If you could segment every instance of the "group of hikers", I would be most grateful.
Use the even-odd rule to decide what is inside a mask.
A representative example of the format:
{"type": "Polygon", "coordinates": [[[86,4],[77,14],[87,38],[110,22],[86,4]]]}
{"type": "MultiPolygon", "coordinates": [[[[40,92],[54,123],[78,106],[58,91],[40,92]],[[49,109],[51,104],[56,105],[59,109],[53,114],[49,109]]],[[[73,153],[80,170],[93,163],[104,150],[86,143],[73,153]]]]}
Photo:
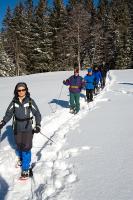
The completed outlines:
{"type": "Polygon", "coordinates": [[[106,76],[108,69],[108,67],[103,65],[99,65],[99,66],[95,64],[93,67],[87,67],[87,73],[83,79],[83,77],[79,75],[79,70],[78,65],[79,64],[75,63],[74,68],[74,75],[73,75],[66,80],[63,80],[63,84],[69,86],[70,98],[70,113],[76,114],[79,112],[80,108],[80,93],[83,88],[87,89],[86,90],[86,100],[88,103],[92,101],[93,101],[93,95],[98,93],[101,87],[103,89],[105,85],[106,76]]]}
{"type": "MultiPolygon", "coordinates": [[[[33,175],[32,173],[32,169],[30,165],[31,159],[31,154],[32,142],[34,133],[39,133],[41,129],[41,115],[39,110],[35,102],[30,96],[30,94],[26,83],[22,82],[19,82],[15,87],[14,92],[14,96],[6,111],[5,115],[0,123],[0,130],[6,125],[9,120],[13,117],[13,127],[14,137],[16,145],[16,152],[18,159],[16,165],[16,167],[21,167],[22,171],[21,172],[20,180],[24,180],[33,175]],[[33,116],[35,120],[34,128],[33,125],[33,116]]],[[[69,85],[70,97],[70,111],[75,114],[79,112],[80,108],[80,104],[79,102],[81,89],[85,87],[86,88],[86,92],[87,102],[89,102],[93,100],[93,94],[97,93],[99,89],[99,84],[100,82],[100,87],[104,87],[105,83],[106,73],[103,73],[103,69],[101,69],[97,66],[92,67],[94,68],[88,67],[87,73],[83,79],[79,74],[79,70],[77,64],[75,64],[74,73],[71,77],[66,80],[62,81],[65,85],[69,85]]]]}

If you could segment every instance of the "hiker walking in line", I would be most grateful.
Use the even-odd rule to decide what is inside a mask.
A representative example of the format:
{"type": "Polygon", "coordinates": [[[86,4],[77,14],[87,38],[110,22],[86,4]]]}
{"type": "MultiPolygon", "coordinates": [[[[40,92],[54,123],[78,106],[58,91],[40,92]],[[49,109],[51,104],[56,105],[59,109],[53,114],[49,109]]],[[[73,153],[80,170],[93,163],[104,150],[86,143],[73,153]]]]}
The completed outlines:
{"type": "Polygon", "coordinates": [[[103,62],[103,64],[100,64],[99,67],[99,71],[101,72],[102,78],[102,88],[104,88],[105,87],[106,79],[107,72],[109,71],[109,64],[103,62]]]}
{"type": "Polygon", "coordinates": [[[95,76],[92,72],[92,68],[88,68],[88,72],[85,76],[84,78],[85,82],[86,94],[87,101],[88,103],[92,101],[93,101],[93,97],[94,87],[95,76]]]}
{"type": "Polygon", "coordinates": [[[27,179],[30,174],[31,151],[32,145],[33,133],[38,133],[40,132],[41,124],[40,126],[41,120],[41,115],[37,106],[35,102],[30,96],[26,83],[22,82],[21,82],[16,85],[14,92],[14,97],[13,99],[9,105],[5,114],[2,121],[0,123],[0,129],[2,129],[5,124],[13,117],[13,126],[14,136],[17,148],[17,150],[16,151],[19,159],[17,164],[21,165],[22,170],[20,179],[27,179]],[[35,118],[35,128],[33,129],[32,125],[33,115],[35,118]]]}
{"type": "Polygon", "coordinates": [[[84,85],[84,81],[82,77],[80,76],[79,75],[79,70],[80,69],[76,68],[74,70],[74,75],[73,75],[66,80],[63,81],[63,85],[64,84],[68,86],[69,84],[70,100],[70,111],[71,113],[76,114],[79,112],[80,108],[80,95],[81,89],[82,89],[84,85]]]}
{"type": "Polygon", "coordinates": [[[94,94],[97,94],[99,92],[100,88],[102,85],[102,76],[100,71],[99,70],[98,66],[96,65],[94,65],[93,73],[95,77],[95,81],[94,86],[95,84],[94,90],[94,94]]]}

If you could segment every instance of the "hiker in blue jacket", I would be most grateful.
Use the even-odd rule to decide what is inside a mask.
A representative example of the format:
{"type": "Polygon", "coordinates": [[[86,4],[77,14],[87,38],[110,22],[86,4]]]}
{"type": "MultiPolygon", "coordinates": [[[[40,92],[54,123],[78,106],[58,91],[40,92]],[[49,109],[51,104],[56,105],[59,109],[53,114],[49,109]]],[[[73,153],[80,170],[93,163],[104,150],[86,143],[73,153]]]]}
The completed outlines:
{"type": "Polygon", "coordinates": [[[87,101],[88,103],[92,101],[93,101],[93,97],[94,87],[95,76],[92,71],[92,68],[88,68],[88,72],[84,78],[85,82],[86,94],[87,101]]]}
{"type": "Polygon", "coordinates": [[[102,85],[102,77],[101,72],[100,72],[98,67],[96,66],[98,65],[94,65],[94,68],[93,73],[95,77],[94,89],[94,93],[97,94],[98,93],[100,88],[102,85]]]}
{"type": "Polygon", "coordinates": [[[104,88],[106,81],[106,77],[107,73],[109,70],[109,64],[103,62],[103,64],[100,64],[99,67],[99,71],[101,72],[102,78],[102,88],[104,88]]]}
{"type": "Polygon", "coordinates": [[[16,85],[14,92],[14,97],[13,99],[9,105],[5,114],[2,121],[0,123],[0,129],[2,129],[5,124],[13,117],[13,126],[14,136],[17,148],[17,154],[19,159],[18,161],[18,165],[22,166],[22,170],[21,177],[19,178],[26,179],[30,174],[31,151],[32,145],[33,133],[38,133],[40,132],[41,122],[41,115],[39,110],[36,104],[33,99],[31,99],[26,83],[22,82],[21,82],[16,85]],[[33,115],[35,118],[35,126],[33,129],[32,125],[33,115]]]}

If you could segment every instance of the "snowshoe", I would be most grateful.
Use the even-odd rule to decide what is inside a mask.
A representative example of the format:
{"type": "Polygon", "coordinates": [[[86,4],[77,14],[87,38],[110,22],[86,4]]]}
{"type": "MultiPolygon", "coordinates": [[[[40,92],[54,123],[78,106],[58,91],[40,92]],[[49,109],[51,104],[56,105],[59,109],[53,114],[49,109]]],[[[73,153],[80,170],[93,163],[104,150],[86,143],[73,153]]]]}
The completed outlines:
{"type": "Polygon", "coordinates": [[[93,99],[87,99],[87,103],[89,103],[93,101],[93,99]]]}
{"type": "Polygon", "coordinates": [[[75,110],[73,114],[75,115],[80,111],[77,111],[75,110]]]}
{"type": "Polygon", "coordinates": [[[27,180],[29,177],[29,170],[25,171],[23,171],[22,170],[21,175],[19,179],[20,180],[27,180]]]}
{"type": "Polygon", "coordinates": [[[70,109],[70,113],[73,114],[74,114],[75,110],[74,109],[70,109]]]}
{"type": "Polygon", "coordinates": [[[33,177],[33,172],[31,167],[30,169],[26,171],[22,171],[21,174],[20,178],[18,179],[21,180],[26,180],[30,177],[33,177]]]}

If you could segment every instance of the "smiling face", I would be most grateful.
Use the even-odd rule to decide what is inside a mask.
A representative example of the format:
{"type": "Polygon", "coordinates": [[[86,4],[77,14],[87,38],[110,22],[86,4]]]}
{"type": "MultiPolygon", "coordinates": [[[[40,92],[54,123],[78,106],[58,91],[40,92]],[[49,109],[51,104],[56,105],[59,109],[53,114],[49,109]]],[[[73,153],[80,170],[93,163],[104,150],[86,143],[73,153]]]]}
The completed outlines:
{"type": "Polygon", "coordinates": [[[26,93],[26,89],[25,88],[21,86],[22,87],[18,87],[17,91],[18,93],[18,97],[22,98],[25,97],[26,93]]]}

